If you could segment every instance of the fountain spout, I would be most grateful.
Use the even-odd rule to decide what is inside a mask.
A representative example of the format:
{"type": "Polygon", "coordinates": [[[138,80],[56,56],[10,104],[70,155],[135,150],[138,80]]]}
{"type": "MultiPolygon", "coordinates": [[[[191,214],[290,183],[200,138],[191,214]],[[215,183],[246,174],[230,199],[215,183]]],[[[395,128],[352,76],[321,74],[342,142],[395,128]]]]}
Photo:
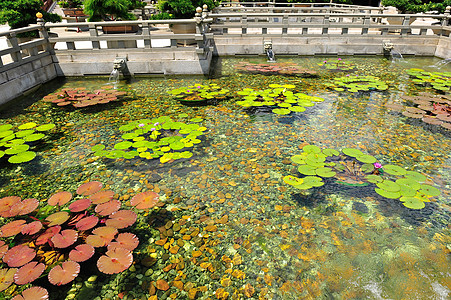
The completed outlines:
{"type": "Polygon", "coordinates": [[[272,49],[272,42],[270,41],[265,41],[264,44],[264,49],[267,56],[269,62],[273,62],[275,61],[275,57],[274,53],[272,49]]]}
{"type": "Polygon", "coordinates": [[[113,62],[113,69],[111,73],[109,78],[109,82],[117,83],[119,78],[121,72],[124,75],[129,75],[129,73],[128,68],[126,63],[127,61],[127,57],[116,57],[114,61],[113,62]]]}
{"type": "Polygon", "coordinates": [[[393,42],[392,44],[390,40],[384,40],[383,43],[383,51],[385,56],[389,56],[391,52],[394,48],[393,42]]]}

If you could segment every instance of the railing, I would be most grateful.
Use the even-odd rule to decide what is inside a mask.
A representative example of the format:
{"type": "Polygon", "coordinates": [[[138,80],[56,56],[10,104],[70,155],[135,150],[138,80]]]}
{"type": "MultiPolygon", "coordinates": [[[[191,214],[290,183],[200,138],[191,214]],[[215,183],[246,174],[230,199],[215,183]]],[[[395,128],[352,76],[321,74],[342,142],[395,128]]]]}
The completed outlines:
{"type": "Polygon", "coordinates": [[[59,43],[64,51],[68,51],[84,49],[90,49],[94,50],[101,49],[116,50],[119,48],[124,48],[124,42],[129,41],[135,44],[132,48],[152,50],[152,41],[164,40],[168,40],[169,44],[166,48],[173,50],[179,48],[187,49],[187,47],[195,49],[196,53],[201,54],[208,51],[213,35],[210,33],[205,33],[205,22],[212,21],[211,19],[201,21],[194,19],[187,19],[185,20],[157,20],[135,21],[97,22],[73,23],[42,23],[39,25],[33,25],[28,27],[1,32],[0,37],[6,37],[8,44],[8,48],[0,50],[0,72],[4,71],[19,65],[41,57],[45,55],[53,54],[63,50],[54,49],[54,44],[59,43]],[[167,28],[175,24],[196,24],[196,33],[175,34],[171,32],[154,32],[154,26],[159,24],[167,25],[167,28]],[[89,30],[89,34],[83,33],[77,36],[63,37],[53,37],[49,34],[49,30],[66,29],[76,29],[82,26],[86,26],[89,30]],[[115,34],[105,34],[102,29],[106,26],[130,26],[138,28],[137,33],[115,34]],[[20,34],[31,32],[32,31],[39,31],[40,38],[29,39],[19,38],[20,34]],[[195,45],[181,45],[176,42],[183,40],[195,40],[195,45]],[[78,47],[79,42],[85,42],[82,47],[78,47]],[[111,48],[111,44],[115,44],[115,48],[111,48]],[[137,41],[140,41],[141,47],[139,47],[137,41]],[[85,46],[90,43],[90,47],[85,46]]]}
{"type": "Polygon", "coordinates": [[[244,12],[251,13],[249,12],[266,13],[264,12],[273,13],[281,12],[286,13],[371,13],[377,13],[381,14],[388,9],[384,7],[377,7],[353,5],[330,3],[287,3],[265,2],[223,2],[213,10],[216,13],[244,12]]]}
{"type": "Polygon", "coordinates": [[[278,35],[323,35],[334,34],[345,35],[349,34],[358,35],[385,35],[389,34],[406,35],[424,35],[428,34],[443,35],[449,36],[450,31],[449,22],[450,18],[449,14],[436,15],[394,14],[359,14],[307,13],[220,13],[208,15],[213,19],[213,24],[210,25],[211,29],[215,34],[230,35],[269,35],[273,34],[278,35]],[[422,18],[431,20],[428,25],[413,25],[412,22],[417,18],[422,18]]]}

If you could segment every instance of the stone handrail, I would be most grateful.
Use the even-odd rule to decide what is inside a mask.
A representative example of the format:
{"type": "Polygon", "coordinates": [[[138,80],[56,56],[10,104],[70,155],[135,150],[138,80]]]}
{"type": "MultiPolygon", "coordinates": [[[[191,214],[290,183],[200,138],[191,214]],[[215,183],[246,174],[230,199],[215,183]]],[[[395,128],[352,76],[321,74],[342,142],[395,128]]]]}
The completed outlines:
{"type": "Polygon", "coordinates": [[[324,35],[331,34],[336,34],[338,29],[340,35],[353,34],[369,34],[384,35],[389,34],[408,35],[424,35],[429,34],[427,29],[432,30],[433,34],[449,36],[448,25],[451,19],[449,14],[436,15],[422,14],[355,14],[343,13],[339,14],[331,13],[223,13],[213,13],[208,16],[213,19],[213,24],[210,25],[211,30],[216,34],[228,35],[238,34],[242,35],[246,34],[260,34],[267,35],[274,34],[281,35],[299,35],[320,34],[324,35]],[[411,23],[418,18],[436,20],[427,25],[412,25],[411,23]],[[419,31],[419,33],[413,34],[412,30],[419,31]],[[252,33],[248,33],[248,29],[253,29],[252,33]],[[294,31],[290,34],[289,29],[294,31]]]}
{"type": "Polygon", "coordinates": [[[281,12],[290,13],[300,13],[304,12],[319,13],[382,13],[388,9],[385,7],[377,7],[353,5],[330,3],[285,3],[263,2],[223,2],[213,10],[216,13],[246,12],[253,12],[262,13],[266,12],[271,13],[281,12]]]}
{"type": "Polygon", "coordinates": [[[151,40],[159,40],[163,39],[170,40],[170,49],[185,47],[195,47],[197,53],[203,53],[207,50],[213,35],[204,32],[205,27],[204,23],[212,19],[205,19],[204,22],[194,19],[177,20],[153,20],[131,21],[97,22],[69,23],[42,23],[38,25],[32,25],[24,28],[9,30],[4,32],[0,32],[0,37],[6,37],[9,47],[0,51],[0,72],[2,72],[35,59],[39,59],[44,55],[49,55],[59,51],[54,49],[55,43],[65,43],[68,50],[77,50],[75,42],[91,42],[93,49],[101,49],[100,42],[116,42],[120,45],[125,41],[134,41],[143,40],[145,49],[152,48],[151,40]],[[197,24],[196,33],[175,34],[170,32],[164,33],[153,33],[152,25],[165,24],[169,26],[173,24],[186,24],[191,23],[197,24]],[[89,28],[89,35],[82,35],[74,37],[52,37],[48,31],[57,28],[73,29],[75,30],[81,26],[89,28]],[[135,33],[119,34],[104,34],[101,27],[108,26],[117,26],[124,25],[138,26],[139,31],[135,33]],[[40,38],[29,39],[18,38],[17,35],[33,31],[39,31],[40,38]],[[191,46],[181,46],[177,44],[177,40],[195,40],[197,45],[191,46]]]}

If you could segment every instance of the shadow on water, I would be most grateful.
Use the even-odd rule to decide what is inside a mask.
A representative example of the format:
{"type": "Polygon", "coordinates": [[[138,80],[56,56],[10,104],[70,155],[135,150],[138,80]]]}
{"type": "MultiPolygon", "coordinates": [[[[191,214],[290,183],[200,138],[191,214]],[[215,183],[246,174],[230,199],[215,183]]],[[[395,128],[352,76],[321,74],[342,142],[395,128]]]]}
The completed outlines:
{"type": "Polygon", "coordinates": [[[20,97],[6,103],[0,106],[0,119],[8,119],[13,118],[16,116],[28,113],[26,110],[33,104],[47,95],[53,92],[62,87],[66,84],[67,80],[60,78],[56,78],[48,83],[35,89],[28,93],[20,97]]]}

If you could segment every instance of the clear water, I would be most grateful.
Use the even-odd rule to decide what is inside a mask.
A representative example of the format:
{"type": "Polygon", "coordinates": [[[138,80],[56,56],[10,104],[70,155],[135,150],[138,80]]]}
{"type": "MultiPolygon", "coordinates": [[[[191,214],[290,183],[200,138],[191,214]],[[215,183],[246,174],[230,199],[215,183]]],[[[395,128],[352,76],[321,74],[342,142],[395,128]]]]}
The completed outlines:
{"type": "MultiPolygon", "coordinates": [[[[451,132],[407,118],[384,107],[386,102],[400,102],[400,95],[419,92],[404,71],[413,67],[433,70],[439,59],[406,57],[403,61],[393,62],[389,59],[352,57],[343,59],[357,65],[357,74],[374,75],[390,82],[390,92],[373,92],[359,95],[332,92],[322,85],[329,79],[341,74],[321,70],[318,64],[329,58],[286,58],[278,56],[277,62],[293,62],[320,72],[321,78],[305,78],[238,74],[234,67],[239,61],[266,62],[266,57],[220,59],[211,78],[195,77],[141,78],[118,83],[118,87],[135,94],[136,99],[82,110],[62,110],[39,100],[47,93],[66,87],[84,86],[94,89],[107,85],[107,78],[56,80],[22,100],[2,109],[0,115],[4,123],[19,124],[31,121],[56,123],[58,129],[32,162],[19,166],[2,165],[0,181],[0,197],[14,195],[44,199],[59,190],[73,190],[84,181],[98,180],[115,191],[124,202],[139,191],[152,190],[157,191],[167,204],[159,213],[143,214],[131,231],[140,237],[140,245],[134,253],[135,264],[119,275],[105,275],[88,266],[82,266],[82,273],[74,283],[57,289],[45,284],[45,279],[38,283],[49,289],[52,299],[63,299],[72,287],[77,299],[146,299],[155,294],[160,298],[188,299],[194,295],[199,299],[226,299],[226,291],[229,299],[447,299],[451,298],[450,253],[451,132]],[[390,163],[424,173],[443,193],[422,210],[408,210],[399,201],[380,197],[370,189],[344,186],[331,182],[322,187],[302,192],[287,185],[280,179],[285,175],[296,174],[296,168],[289,159],[306,144],[339,149],[347,147],[358,148],[386,164],[390,163]],[[195,155],[190,159],[166,164],[144,160],[112,160],[94,157],[89,149],[96,144],[116,141],[120,135],[118,127],[132,120],[164,115],[175,116],[181,113],[202,117],[208,130],[202,143],[193,149],[195,155]],[[327,99],[302,113],[281,117],[265,112],[248,112],[229,99],[214,106],[188,107],[171,98],[166,91],[179,87],[210,81],[236,92],[246,87],[261,89],[272,83],[292,83],[299,91],[327,99]],[[175,254],[154,242],[165,236],[182,246],[175,254]],[[170,284],[168,291],[151,289],[151,284],[161,279],[170,284]],[[157,261],[150,265],[149,258],[152,252],[157,252],[157,261]],[[93,285],[85,283],[92,274],[98,276],[93,285]],[[163,227],[169,220],[174,224],[170,229],[163,227]]],[[[440,71],[451,71],[450,65],[443,65],[440,71]]]]}

